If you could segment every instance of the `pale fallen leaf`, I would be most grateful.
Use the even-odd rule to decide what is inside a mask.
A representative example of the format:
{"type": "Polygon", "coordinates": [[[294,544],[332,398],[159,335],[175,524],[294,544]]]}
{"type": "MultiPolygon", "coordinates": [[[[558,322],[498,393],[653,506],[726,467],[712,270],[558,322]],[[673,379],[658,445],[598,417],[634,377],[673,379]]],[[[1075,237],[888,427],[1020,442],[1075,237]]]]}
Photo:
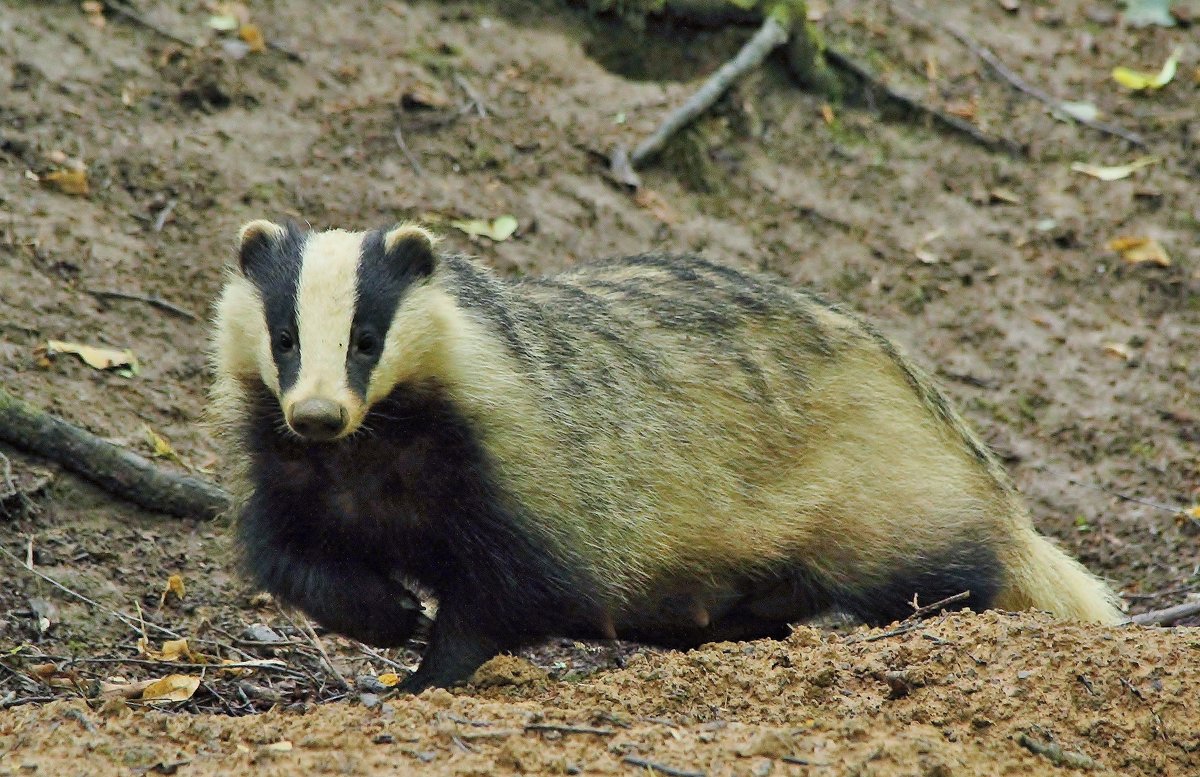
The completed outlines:
{"type": "Polygon", "coordinates": [[[1180,58],[1182,54],[1182,47],[1176,47],[1158,73],[1149,73],[1125,67],[1116,67],[1112,72],[1113,79],[1123,86],[1132,90],[1158,89],[1169,83],[1175,76],[1180,58]]]}
{"type": "Polygon", "coordinates": [[[1148,263],[1163,267],[1171,266],[1172,262],[1170,257],[1162,246],[1156,239],[1142,236],[1119,236],[1109,241],[1106,247],[1120,254],[1122,260],[1129,264],[1135,265],[1148,263]]]}
{"type": "Polygon", "coordinates": [[[1009,204],[1019,204],[1023,202],[1022,198],[1016,193],[1008,189],[1001,187],[997,187],[990,190],[989,195],[992,200],[1009,204]]]}
{"type": "Polygon", "coordinates": [[[168,661],[175,661],[184,660],[190,663],[203,663],[202,657],[192,652],[186,638],[181,639],[164,641],[161,653],[161,660],[168,661]]]}
{"type": "Polygon", "coordinates": [[[114,698],[133,699],[140,697],[147,687],[156,681],[148,679],[134,682],[104,682],[100,684],[99,693],[101,698],[110,699],[114,698]]]}
{"type": "Polygon", "coordinates": [[[1071,165],[1071,170],[1105,181],[1114,181],[1126,178],[1137,170],[1161,162],[1160,158],[1152,156],[1143,156],[1125,165],[1111,166],[1101,166],[1080,162],[1076,162],[1071,165]]]}
{"type": "Polygon", "coordinates": [[[141,698],[147,701],[185,701],[193,696],[200,684],[200,678],[193,676],[176,674],[172,674],[150,683],[143,691],[141,698]]]}
{"type": "Polygon", "coordinates": [[[1079,101],[1064,101],[1059,103],[1055,106],[1054,113],[1059,116],[1080,121],[1094,121],[1099,118],[1100,112],[1098,108],[1093,104],[1089,102],[1079,101]]]}
{"type": "Polygon", "coordinates": [[[1126,7],[1124,14],[1125,21],[1135,27],[1143,27],[1153,25],[1168,27],[1173,27],[1177,25],[1170,11],[1171,0],[1123,0],[1126,7]]]}
{"type": "Polygon", "coordinates": [[[49,340],[43,350],[46,357],[53,357],[59,354],[69,354],[76,355],[90,367],[100,370],[112,370],[126,377],[132,377],[138,370],[138,361],[130,349],[120,350],[62,341],[49,340]]]}
{"type": "Polygon", "coordinates": [[[1103,344],[1103,352],[1107,355],[1120,358],[1128,362],[1132,358],[1132,354],[1126,345],[1116,342],[1107,342],[1103,344]]]}
{"type": "Polygon", "coordinates": [[[481,219],[451,221],[450,226],[474,237],[486,237],[493,241],[498,242],[506,240],[514,234],[518,227],[518,222],[515,217],[507,214],[490,221],[481,219]]]}
{"type": "Polygon", "coordinates": [[[50,184],[63,193],[80,196],[86,195],[90,192],[86,171],[81,169],[66,169],[53,171],[42,176],[41,180],[50,184]]]}
{"type": "Polygon", "coordinates": [[[293,746],[291,742],[287,740],[282,740],[262,746],[261,750],[269,752],[280,753],[290,752],[293,748],[293,746]]]}
{"type": "Polygon", "coordinates": [[[209,27],[215,30],[226,32],[235,30],[239,28],[239,21],[234,15],[213,15],[208,18],[207,23],[209,27]]]}

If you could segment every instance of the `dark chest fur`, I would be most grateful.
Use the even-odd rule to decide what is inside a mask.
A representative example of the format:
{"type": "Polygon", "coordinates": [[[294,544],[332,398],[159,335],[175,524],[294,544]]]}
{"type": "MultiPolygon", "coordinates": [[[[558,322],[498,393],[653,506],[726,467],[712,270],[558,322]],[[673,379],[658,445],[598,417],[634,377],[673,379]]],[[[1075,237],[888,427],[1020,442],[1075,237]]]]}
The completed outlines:
{"type": "Polygon", "coordinates": [[[451,607],[502,642],[521,642],[578,626],[589,619],[591,587],[580,570],[572,569],[541,542],[520,509],[498,487],[485,451],[468,423],[435,387],[401,388],[372,408],[359,434],[332,444],[309,444],[287,433],[276,399],[263,388],[255,392],[244,438],[250,455],[253,491],[239,527],[246,562],[259,584],[328,627],[375,644],[395,644],[407,638],[411,624],[396,603],[407,599],[402,583],[413,580],[438,597],[440,612],[451,607]],[[372,607],[385,611],[369,617],[372,607]]]}

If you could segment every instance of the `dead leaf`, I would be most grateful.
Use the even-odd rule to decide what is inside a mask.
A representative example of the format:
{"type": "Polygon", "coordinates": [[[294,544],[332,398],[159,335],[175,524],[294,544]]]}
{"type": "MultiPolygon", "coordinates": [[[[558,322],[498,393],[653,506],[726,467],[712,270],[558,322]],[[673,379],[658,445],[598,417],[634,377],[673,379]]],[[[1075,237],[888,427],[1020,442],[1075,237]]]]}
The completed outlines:
{"type": "Polygon", "coordinates": [[[1195,505],[1190,508],[1183,511],[1185,515],[1193,519],[1200,520],[1200,505],[1195,505]]]}
{"type": "Polygon", "coordinates": [[[1071,170],[1105,181],[1116,181],[1128,177],[1137,170],[1161,162],[1160,158],[1153,156],[1144,156],[1124,165],[1112,166],[1101,166],[1080,162],[1076,162],[1071,165],[1071,170]]]}
{"type": "Polygon", "coordinates": [[[380,684],[388,688],[396,686],[400,681],[398,674],[393,672],[389,672],[378,675],[377,679],[380,684]]]}
{"type": "Polygon", "coordinates": [[[832,106],[827,103],[822,103],[821,110],[822,117],[827,126],[831,126],[835,123],[835,115],[832,106]]]}
{"type": "Polygon", "coordinates": [[[1116,342],[1107,342],[1103,344],[1103,351],[1106,355],[1118,357],[1128,362],[1132,358],[1132,354],[1126,345],[1116,342]]]}
{"type": "Polygon", "coordinates": [[[61,192],[67,194],[81,196],[88,195],[90,190],[85,169],[64,169],[50,172],[41,177],[41,180],[52,185],[61,192]]]}
{"type": "Polygon", "coordinates": [[[269,752],[282,753],[290,752],[293,748],[293,746],[291,742],[287,740],[282,740],[262,746],[261,750],[269,752]]]}
{"type": "Polygon", "coordinates": [[[1149,263],[1162,267],[1171,266],[1172,262],[1170,257],[1162,246],[1156,239],[1142,236],[1119,236],[1109,241],[1107,247],[1121,255],[1122,260],[1129,264],[1134,265],[1149,263]]]}
{"type": "Polygon", "coordinates": [[[973,121],[977,115],[978,104],[976,98],[972,97],[969,101],[957,101],[946,104],[946,111],[950,114],[968,121],[973,121]]]}
{"type": "Polygon", "coordinates": [[[505,214],[490,221],[482,219],[464,220],[455,220],[450,222],[450,226],[463,232],[473,237],[486,237],[495,242],[501,242],[512,236],[518,228],[518,221],[514,216],[505,214]]]}
{"type": "Polygon", "coordinates": [[[88,22],[98,29],[103,29],[106,25],[107,21],[103,15],[104,5],[98,0],[85,0],[80,4],[81,8],[88,18],[88,22]]]}
{"type": "Polygon", "coordinates": [[[990,190],[989,195],[992,200],[1009,204],[1021,204],[1023,201],[1020,195],[1008,189],[997,187],[990,190]]]}
{"type": "Polygon", "coordinates": [[[185,701],[191,698],[199,687],[200,681],[199,677],[177,674],[172,674],[150,683],[143,691],[141,698],[147,701],[185,701]]]}
{"type": "Polygon", "coordinates": [[[120,351],[113,349],[62,341],[50,340],[40,351],[43,356],[52,358],[60,354],[75,354],[89,366],[98,370],[112,370],[125,377],[131,377],[136,374],[139,368],[137,360],[130,349],[120,351]]]}
{"type": "Polygon", "coordinates": [[[637,205],[651,213],[658,221],[668,225],[676,223],[678,218],[674,211],[662,196],[653,190],[642,188],[635,193],[634,200],[637,205]]]}
{"type": "Polygon", "coordinates": [[[1175,76],[1180,58],[1182,54],[1182,47],[1176,47],[1158,73],[1149,73],[1142,71],[1138,71],[1125,67],[1116,67],[1112,72],[1113,79],[1123,86],[1134,91],[1148,90],[1156,90],[1168,84],[1175,76]]]}
{"type": "Polygon", "coordinates": [[[259,27],[255,24],[250,23],[241,25],[239,29],[239,37],[249,46],[249,52],[260,53],[266,50],[266,45],[265,38],[259,27]]]}
{"type": "MultiPolygon", "coordinates": [[[[164,606],[169,595],[174,594],[177,600],[185,599],[186,591],[182,577],[178,574],[171,574],[169,577],[160,599],[160,608],[164,606]]],[[[167,648],[164,643],[164,650],[167,648]]],[[[184,641],[186,648],[186,639],[184,641]]]]}
{"type": "MultiPolygon", "coordinates": [[[[143,428],[148,442],[152,449],[152,456],[156,458],[166,458],[182,465],[183,463],[182,459],[167,439],[153,430],[147,424],[143,428]]],[[[178,576],[172,576],[173,579],[178,576]]]]}
{"type": "Polygon", "coordinates": [[[105,699],[134,699],[140,697],[147,687],[156,681],[147,679],[130,683],[126,682],[104,682],[100,684],[99,695],[105,699]]]}
{"type": "Polygon", "coordinates": [[[232,15],[224,14],[210,16],[207,22],[208,26],[216,31],[227,32],[238,29],[239,25],[237,18],[232,15]]]}

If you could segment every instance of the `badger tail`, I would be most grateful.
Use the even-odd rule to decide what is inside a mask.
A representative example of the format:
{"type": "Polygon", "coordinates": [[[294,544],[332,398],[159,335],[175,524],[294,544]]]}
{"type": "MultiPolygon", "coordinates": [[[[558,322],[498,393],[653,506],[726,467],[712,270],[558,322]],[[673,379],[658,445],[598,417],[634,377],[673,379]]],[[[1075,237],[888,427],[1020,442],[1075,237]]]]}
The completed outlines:
{"type": "Polygon", "coordinates": [[[1046,538],[1038,534],[1031,528],[1018,529],[1018,535],[1006,564],[1006,582],[995,603],[1000,609],[1017,610],[1037,609],[1047,611],[1059,617],[1082,621],[1109,624],[1121,623],[1127,620],[1121,609],[1121,601],[1108,586],[1046,538]]]}

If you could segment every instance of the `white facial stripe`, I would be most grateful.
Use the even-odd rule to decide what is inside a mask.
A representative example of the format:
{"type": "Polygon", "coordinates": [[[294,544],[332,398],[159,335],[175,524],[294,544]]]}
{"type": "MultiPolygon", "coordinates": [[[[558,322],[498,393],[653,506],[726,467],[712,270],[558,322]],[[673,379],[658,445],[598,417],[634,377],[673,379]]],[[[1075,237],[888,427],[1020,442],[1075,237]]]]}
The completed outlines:
{"type": "Polygon", "coordinates": [[[312,233],[306,246],[297,292],[297,320],[300,345],[300,372],[296,383],[288,393],[291,402],[309,398],[323,398],[345,403],[356,404],[346,380],[346,358],[355,306],[357,269],[363,235],[340,230],[312,233]]]}

